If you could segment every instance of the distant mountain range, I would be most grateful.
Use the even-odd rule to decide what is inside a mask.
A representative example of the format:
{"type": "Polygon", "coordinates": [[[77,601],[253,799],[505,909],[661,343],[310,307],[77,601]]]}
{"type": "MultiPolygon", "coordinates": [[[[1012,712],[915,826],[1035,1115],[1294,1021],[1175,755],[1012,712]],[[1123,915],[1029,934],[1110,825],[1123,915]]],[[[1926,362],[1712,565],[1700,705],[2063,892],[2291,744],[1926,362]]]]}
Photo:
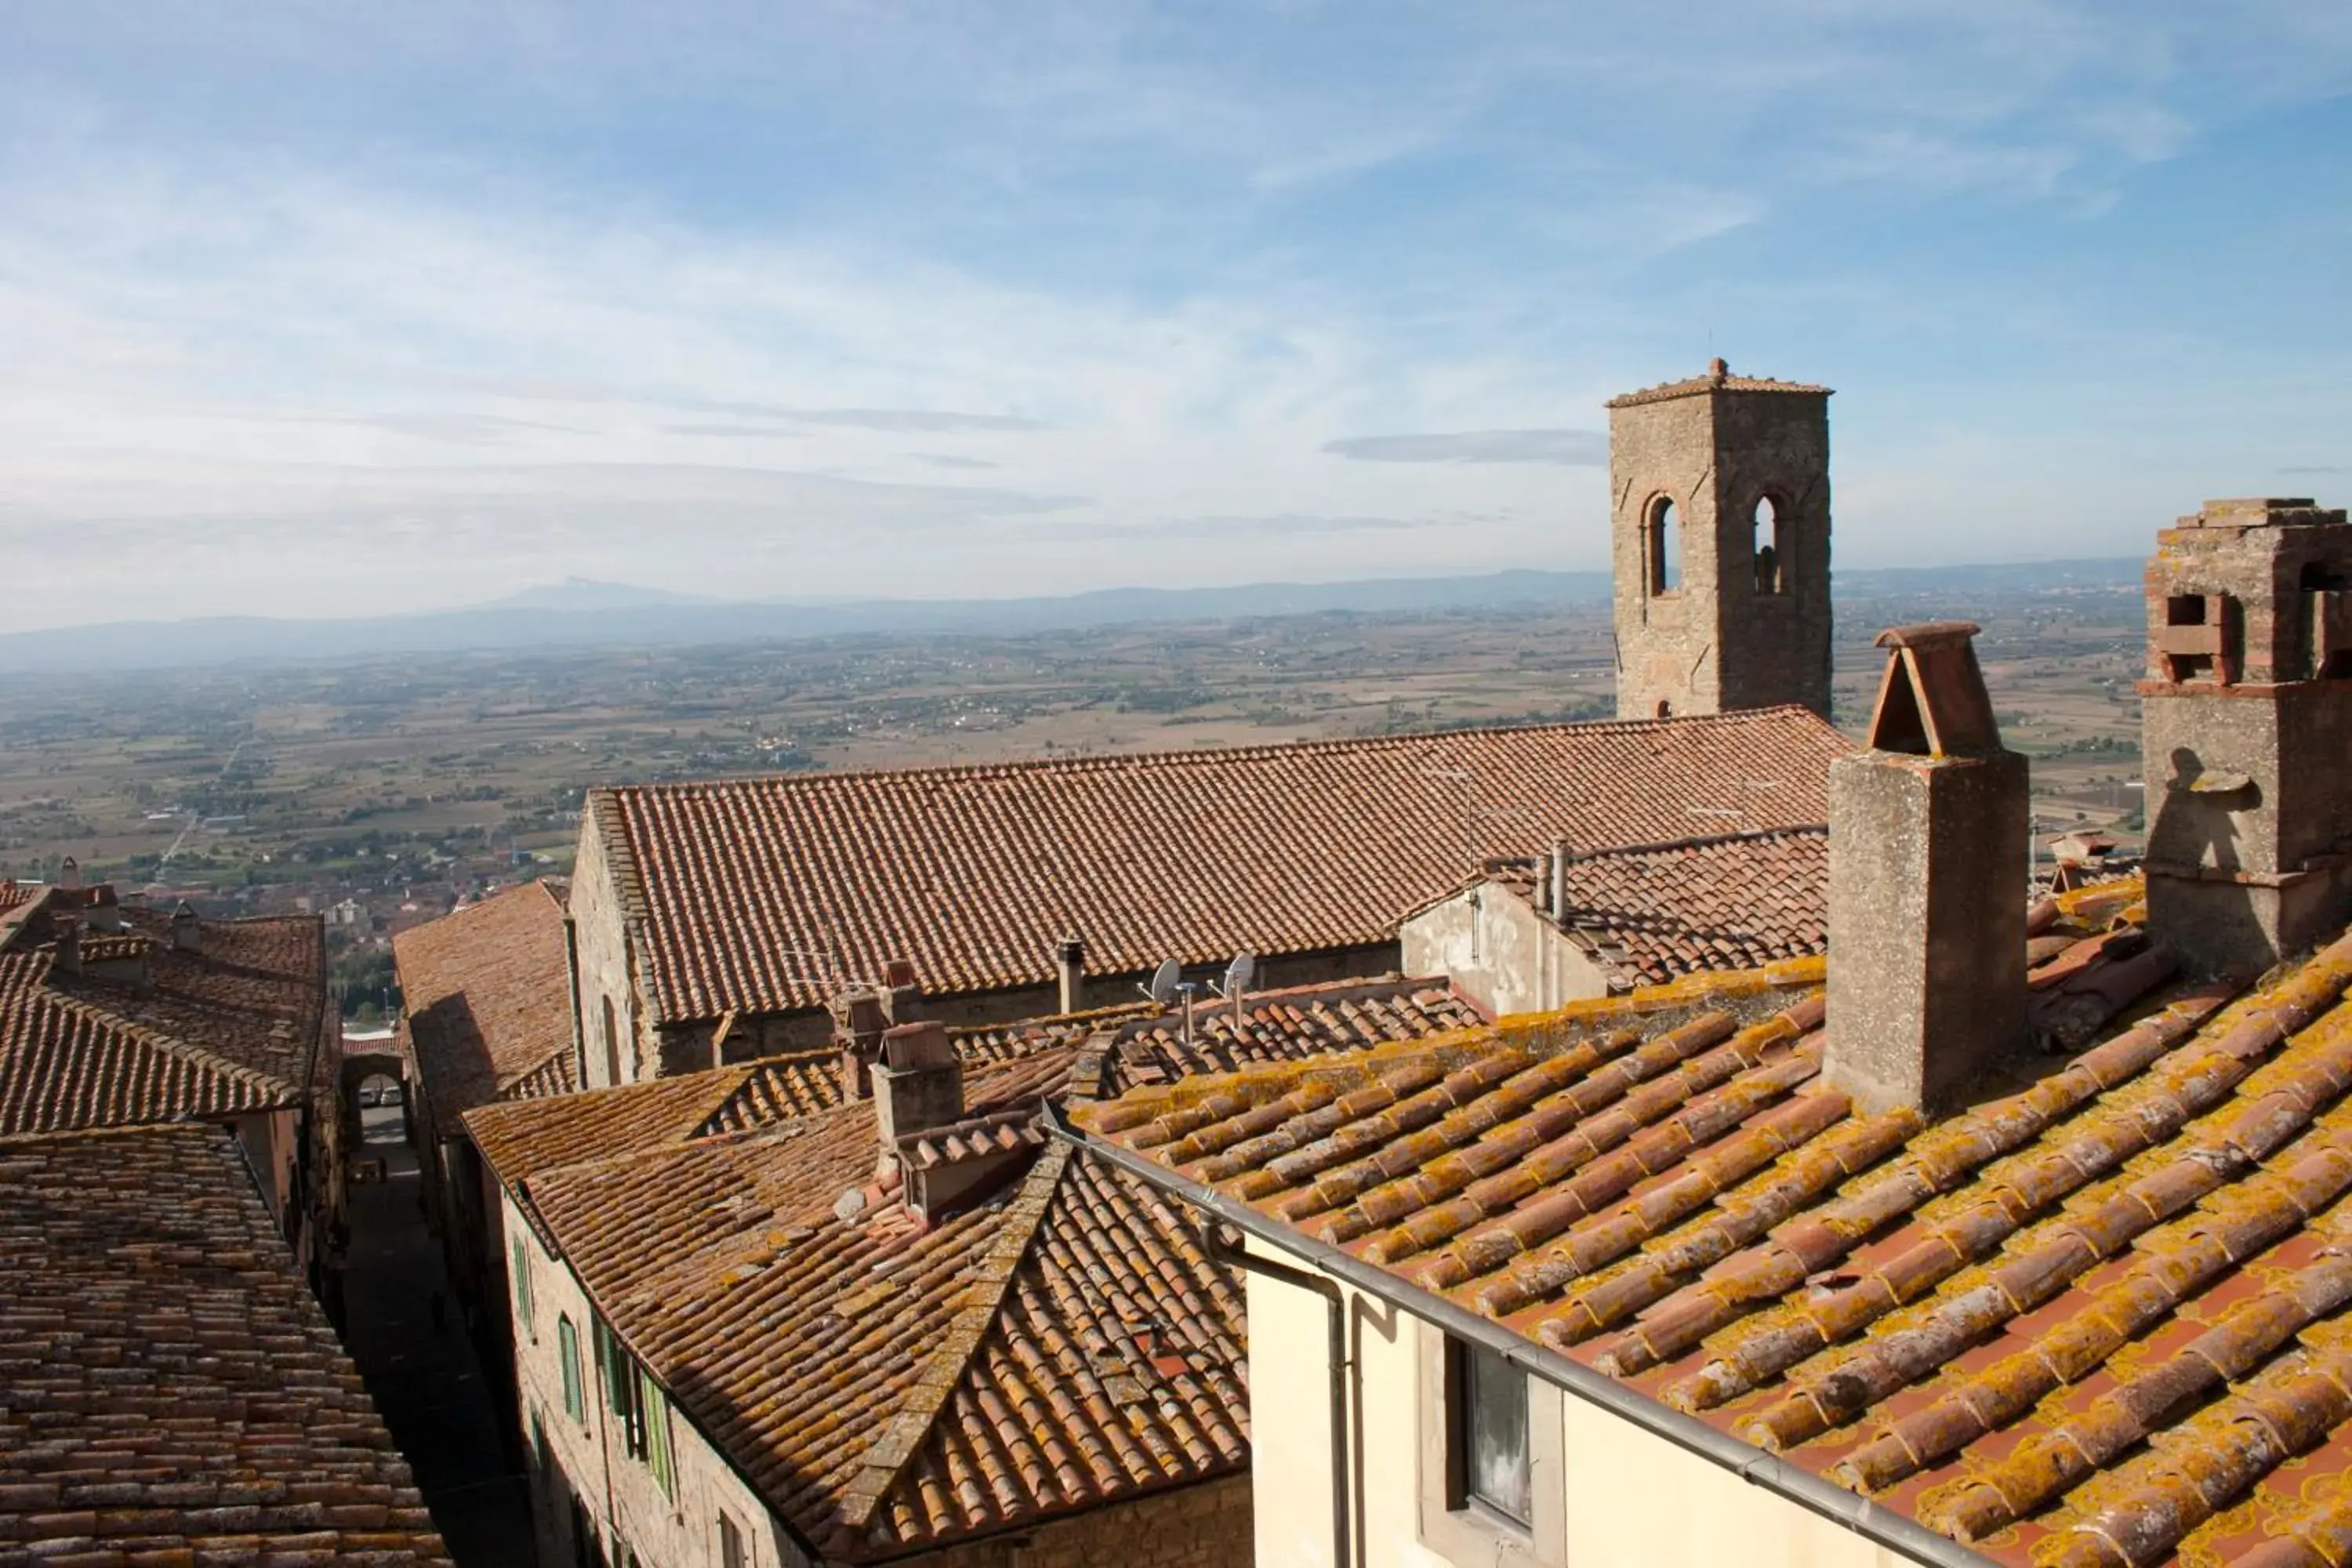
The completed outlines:
{"type": "MultiPolygon", "coordinates": [[[[1135,623],[1231,619],[1341,611],[1372,614],[1596,605],[1610,596],[1607,573],[1511,571],[1483,575],[1181,589],[1120,588],[1055,597],[985,600],[727,601],[575,578],[462,609],[370,617],[298,619],[226,616],[172,621],[129,621],[0,635],[0,673],[176,668],[247,661],[339,660],[399,654],[631,646],[685,646],[865,634],[949,633],[1020,635],[1135,623]]],[[[1840,599],[1935,595],[1963,607],[1972,593],[2119,588],[2139,584],[2143,564],[2136,557],[1981,565],[1839,571],[1835,581],[1840,599]]]]}

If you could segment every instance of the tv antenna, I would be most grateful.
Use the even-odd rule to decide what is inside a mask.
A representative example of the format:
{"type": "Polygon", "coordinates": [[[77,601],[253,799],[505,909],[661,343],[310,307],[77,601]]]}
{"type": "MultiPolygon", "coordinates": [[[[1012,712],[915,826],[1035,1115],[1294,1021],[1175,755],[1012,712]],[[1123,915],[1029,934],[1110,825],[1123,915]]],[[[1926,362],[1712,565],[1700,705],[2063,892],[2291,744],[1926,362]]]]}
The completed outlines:
{"type": "Polygon", "coordinates": [[[1420,770],[1422,776],[1461,783],[1464,787],[1464,850],[1467,869],[1475,875],[1485,864],[1478,841],[1481,824],[1490,821],[1528,818],[1531,814],[1517,808],[1484,808],[1479,805],[1478,776],[1475,768],[1444,768],[1430,767],[1420,770]]]}
{"type": "Polygon", "coordinates": [[[1255,958],[1252,952],[1244,949],[1233,961],[1226,970],[1222,984],[1216,987],[1216,993],[1221,998],[1232,1001],[1235,1026],[1238,1031],[1244,1020],[1243,994],[1255,975],[1255,958]]]}

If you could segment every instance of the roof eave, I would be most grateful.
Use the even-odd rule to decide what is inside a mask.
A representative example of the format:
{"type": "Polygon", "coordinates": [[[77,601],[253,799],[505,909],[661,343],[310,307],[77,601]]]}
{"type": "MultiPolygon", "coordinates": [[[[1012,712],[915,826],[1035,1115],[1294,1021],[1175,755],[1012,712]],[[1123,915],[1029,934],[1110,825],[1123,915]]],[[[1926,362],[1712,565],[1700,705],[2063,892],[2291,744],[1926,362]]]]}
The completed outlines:
{"type": "Polygon", "coordinates": [[[1990,1568],[1990,1560],[1897,1512],[1636,1392],[1632,1388],[1325,1243],[1298,1233],[1115,1142],[1093,1136],[1067,1121],[1061,1105],[1048,1100],[1043,1114],[1051,1132],[1203,1215],[1306,1261],[1321,1272],[1500,1355],[1525,1371],[1744,1479],[1909,1559],[1941,1568],[1990,1568]]]}

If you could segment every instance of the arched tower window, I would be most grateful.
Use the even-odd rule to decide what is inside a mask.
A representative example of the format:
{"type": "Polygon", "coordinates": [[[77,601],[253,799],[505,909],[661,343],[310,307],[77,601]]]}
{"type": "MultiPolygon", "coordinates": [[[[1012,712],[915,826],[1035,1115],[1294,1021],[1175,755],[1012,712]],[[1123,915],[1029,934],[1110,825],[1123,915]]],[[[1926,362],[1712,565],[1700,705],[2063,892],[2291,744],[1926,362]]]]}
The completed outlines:
{"type": "Polygon", "coordinates": [[[1680,532],[1678,511],[1672,498],[1661,496],[1652,502],[1646,518],[1645,541],[1650,592],[1654,595],[1677,592],[1681,586],[1680,532]]]}
{"type": "Polygon", "coordinates": [[[1777,595],[1785,592],[1789,574],[1788,541],[1783,532],[1780,505],[1768,494],[1757,500],[1751,520],[1755,590],[1759,595],[1777,595]]]}

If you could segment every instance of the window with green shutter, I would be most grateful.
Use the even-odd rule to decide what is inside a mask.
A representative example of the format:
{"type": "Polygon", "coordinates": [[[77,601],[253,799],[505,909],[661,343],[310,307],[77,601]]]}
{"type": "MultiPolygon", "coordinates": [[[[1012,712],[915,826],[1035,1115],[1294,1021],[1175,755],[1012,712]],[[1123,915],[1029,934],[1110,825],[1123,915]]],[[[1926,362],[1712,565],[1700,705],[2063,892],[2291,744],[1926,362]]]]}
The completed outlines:
{"type": "Polygon", "coordinates": [[[568,1415],[577,1421],[585,1422],[585,1414],[582,1371],[576,1330],[568,1316],[560,1315],[558,1323],[559,1345],[564,1408],[568,1415]]]}
{"type": "Polygon", "coordinates": [[[668,1406],[666,1394],[653,1380],[640,1370],[636,1377],[639,1416],[643,1439],[643,1456],[667,1499],[676,1500],[676,1476],[669,1438],[668,1406]]]}
{"type": "Polygon", "coordinates": [[[532,1301],[527,1247],[524,1239],[517,1236],[511,1245],[513,1282],[519,1321],[526,1332],[532,1330],[532,1301]]]}

